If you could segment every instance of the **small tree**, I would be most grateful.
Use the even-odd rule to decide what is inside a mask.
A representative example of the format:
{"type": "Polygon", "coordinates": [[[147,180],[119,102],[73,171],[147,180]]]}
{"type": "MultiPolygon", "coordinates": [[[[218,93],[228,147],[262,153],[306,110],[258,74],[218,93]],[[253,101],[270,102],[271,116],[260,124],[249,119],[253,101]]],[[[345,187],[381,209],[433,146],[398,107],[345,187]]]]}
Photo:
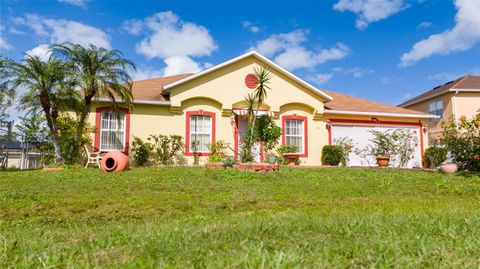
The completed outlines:
{"type": "Polygon", "coordinates": [[[477,114],[469,120],[464,116],[457,122],[452,119],[448,122],[444,123],[444,143],[454,161],[459,164],[460,169],[472,171],[480,171],[480,109],[477,114]]]}
{"type": "Polygon", "coordinates": [[[263,143],[263,147],[265,155],[270,151],[274,149],[279,143],[279,139],[282,134],[281,128],[277,126],[274,120],[270,117],[266,115],[262,115],[264,116],[259,117],[255,132],[259,142],[263,143]]]}
{"type": "Polygon", "coordinates": [[[75,95],[73,89],[73,85],[66,75],[70,69],[68,65],[60,61],[53,59],[43,61],[37,56],[31,56],[27,55],[25,59],[22,63],[17,63],[13,61],[8,61],[2,60],[1,65],[2,77],[2,85],[15,89],[22,87],[27,88],[27,92],[22,96],[21,100],[22,108],[29,112],[41,110],[44,114],[54,147],[55,159],[56,164],[61,164],[64,160],[59,139],[58,120],[60,111],[73,102],[75,95]]]}

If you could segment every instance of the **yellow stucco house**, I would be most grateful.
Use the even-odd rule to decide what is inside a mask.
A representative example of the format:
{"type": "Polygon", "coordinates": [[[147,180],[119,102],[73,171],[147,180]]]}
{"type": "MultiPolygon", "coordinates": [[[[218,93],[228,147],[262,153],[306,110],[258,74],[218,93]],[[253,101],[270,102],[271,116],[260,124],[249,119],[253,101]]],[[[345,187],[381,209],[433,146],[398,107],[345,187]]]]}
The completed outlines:
{"type": "Polygon", "coordinates": [[[443,129],[441,125],[443,121],[447,121],[451,119],[458,120],[461,116],[473,117],[480,108],[480,76],[475,76],[467,75],[434,88],[404,102],[397,106],[439,116],[437,118],[433,118],[429,120],[427,125],[431,138],[438,140],[442,137],[443,129]]]}
{"type": "MultiPolygon", "coordinates": [[[[242,146],[246,128],[244,97],[253,90],[252,79],[254,67],[265,67],[272,73],[271,88],[265,101],[257,115],[270,115],[283,130],[281,143],[296,145],[302,165],[320,165],[322,147],[335,142],[339,137],[349,137],[354,143],[355,148],[369,144],[370,129],[409,129],[416,138],[414,159],[409,163],[409,167],[421,167],[423,151],[427,144],[425,123],[434,116],[416,111],[387,105],[333,92],[318,89],[256,52],[249,52],[235,58],[195,74],[188,74],[135,81],[133,87],[134,105],[132,111],[123,108],[119,122],[113,112],[108,99],[97,98],[90,115],[89,122],[98,129],[94,137],[94,147],[100,151],[121,150],[128,154],[131,140],[134,136],[144,139],[152,134],[175,134],[183,136],[185,143],[185,155],[189,162],[193,162],[191,147],[192,138],[200,142],[199,151],[204,157],[209,154],[208,145],[217,140],[223,140],[230,145],[232,156],[238,157],[242,146]]],[[[368,165],[373,163],[352,151],[349,165],[368,165]]],[[[263,157],[261,151],[257,149],[255,159],[260,162],[263,157]]],[[[207,159],[202,157],[203,163],[207,159]]]]}

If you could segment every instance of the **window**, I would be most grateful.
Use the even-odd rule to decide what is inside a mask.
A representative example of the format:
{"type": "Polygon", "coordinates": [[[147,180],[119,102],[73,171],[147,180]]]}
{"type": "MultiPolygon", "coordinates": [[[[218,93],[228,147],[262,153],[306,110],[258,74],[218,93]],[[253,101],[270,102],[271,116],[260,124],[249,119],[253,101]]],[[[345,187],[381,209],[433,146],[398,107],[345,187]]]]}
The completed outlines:
{"type": "Polygon", "coordinates": [[[125,151],[125,112],[118,112],[118,114],[112,111],[101,111],[100,128],[100,151],[125,151]]]}
{"type": "Polygon", "coordinates": [[[198,141],[197,152],[209,152],[209,146],[212,141],[212,125],[210,116],[202,115],[191,115],[190,118],[190,149],[193,149],[192,144],[194,141],[198,141]]]}
{"type": "Polygon", "coordinates": [[[443,101],[441,100],[435,100],[429,104],[429,114],[430,114],[442,117],[441,116],[443,115],[443,101]]]}
{"type": "Polygon", "coordinates": [[[307,130],[308,130],[307,123],[307,119],[308,118],[294,115],[292,116],[284,116],[282,119],[283,132],[283,136],[282,141],[284,145],[291,145],[296,146],[297,150],[301,157],[308,157],[307,151],[308,153],[307,130]]]}

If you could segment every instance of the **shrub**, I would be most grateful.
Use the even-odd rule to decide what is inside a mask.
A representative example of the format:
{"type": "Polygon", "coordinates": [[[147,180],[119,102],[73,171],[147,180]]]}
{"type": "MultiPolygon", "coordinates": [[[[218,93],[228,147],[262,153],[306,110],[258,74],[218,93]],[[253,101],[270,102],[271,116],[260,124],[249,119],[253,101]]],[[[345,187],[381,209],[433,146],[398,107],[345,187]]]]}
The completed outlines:
{"type": "Polygon", "coordinates": [[[226,168],[232,168],[233,166],[236,162],[235,160],[231,158],[226,158],[228,159],[225,159],[221,162],[223,162],[223,167],[226,168]]]}
{"type": "Polygon", "coordinates": [[[132,145],[132,151],[134,160],[137,165],[142,166],[146,164],[149,160],[149,159],[151,152],[151,146],[150,144],[145,142],[139,138],[135,136],[132,145]]]}
{"type": "Polygon", "coordinates": [[[157,164],[166,165],[171,165],[175,163],[175,160],[178,160],[182,153],[184,148],[184,144],[181,136],[175,135],[169,135],[171,136],[163,135],[151,135],[146,139],[151,142],[151,154],[153,158],[153,162],[157,164]]]}
{"type": "Polygon", "coordinates": [[[223,140],[219,140],[209,145],[210,152],[211,154],[208,159],[209,162],[221,162],[224,157],[225,159],[225,155],[226,155],[224,151],[225,147],[225,143],[223,140]]]}
{"type": "Polygon", "coordinates": [[[341,162],[342,166],[346,166],[348,163],[349,159],[349,155],[352,150],[352,148],[353,140],[347,137],[341,137],[339,138],[334,140],[334,144],[340,147],[342,151],[342,155],[341,162]]]}
{"type": "Polygon", "coordinates": [[[282,134],[282,129],[276,125],[275,121],[271,117],[264,115],[257,119],[257,125],[255,126],[257,135],[258,136],[258,140],[262,142],[265,155],[276,147],[282,134]]]}
{"type": "Polygon", "coordinates": [[[426,149],[424,158],[425,162],[425,166],[428,168],[433,169],[437,167],[448,158],[447,157],[448,150],[443,147],[433,146],[426,149]]]}
{"type": "Polygon", "coordinates": [[[458,122],[451,120],[447,123],[444,123],[444,143],[452,158],[455,162],[459,164],[459,168],[463,170],[476,171],[480,171],[480,126],[477,126],[477,123],[480,119],[480,110],[473,118],[469,119],[463,116],[458,122]]]}
{"type": "Polygon", "coordinates": [[[344,161],[344,154],[341,146],[335,145],[325,145],[322,150],[322,155],[321,160],[323,165],[329,165],[338,166],[343,159],[344,161]]]}

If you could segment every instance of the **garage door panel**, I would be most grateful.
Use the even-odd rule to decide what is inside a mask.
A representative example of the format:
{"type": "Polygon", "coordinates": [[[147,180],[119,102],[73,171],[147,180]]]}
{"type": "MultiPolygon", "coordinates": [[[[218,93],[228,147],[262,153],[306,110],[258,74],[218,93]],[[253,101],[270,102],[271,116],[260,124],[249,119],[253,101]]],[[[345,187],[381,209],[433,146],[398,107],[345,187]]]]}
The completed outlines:
{"type": "MultiPolygon", "coordinates": [[[[415,138],[411,143],[414,150],[413,158],[408,163],[405,167],[420,167],[421,161],[420,136],[420,131],[418,127],[388,126],[377,126],[355,125],[337,125],[333,124],[331,132],[333,145],[339,139],[346,137],[352,141],[352,150],[349,155],[349,166],[376,166],[376,161],[375,157],[368,155],[363,149],[371,147],[375,144],[371,141],[373,137],[371,130],[386,132],[392,132],[398,129],[403,129],[407,130],[413,134],[415,138]]],[[[398,156],[392,156],[391,165],[398,166],[399,162],[398,156]]]]}

